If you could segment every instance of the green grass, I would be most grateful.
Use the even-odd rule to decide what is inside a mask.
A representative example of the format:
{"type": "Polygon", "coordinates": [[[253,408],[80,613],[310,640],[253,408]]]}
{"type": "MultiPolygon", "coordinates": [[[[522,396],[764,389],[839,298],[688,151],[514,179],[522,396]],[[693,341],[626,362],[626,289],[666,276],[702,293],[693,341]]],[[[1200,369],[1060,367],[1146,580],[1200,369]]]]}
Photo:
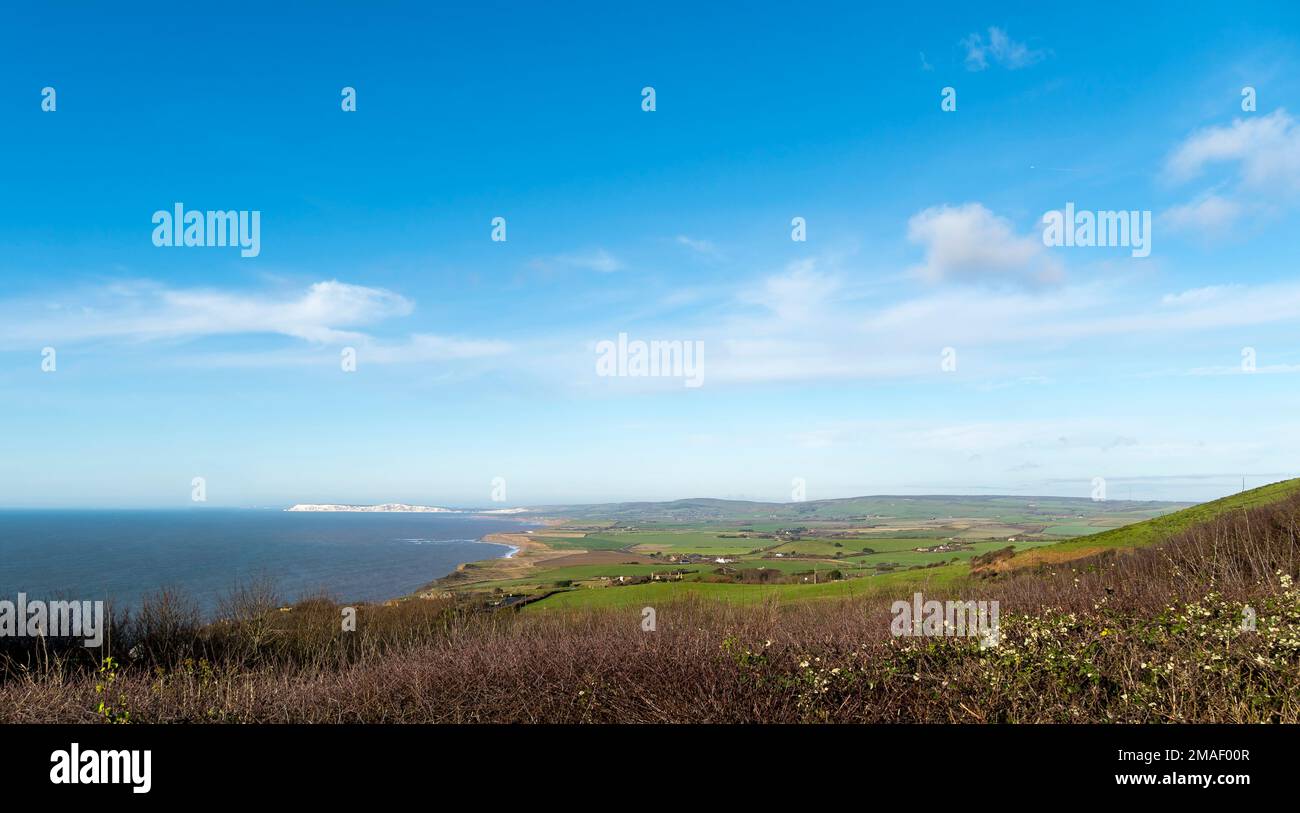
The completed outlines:
{"type": "Polygon", "coordinates": [[[954,559],[966,561],[979,555],[1011,546],[1018,550],[1022,550],[1053,545],[1051,540],[1031,540],[1012,543],[1005,540],[991,540],[981,541],[963,540],[959,543],[971,549],[965,550],[930,552],[922,552],[909,549],[890,551],[881,551],[873,554],[850,557],[848,561],[867,565],[887,561],[908,566],[932,564],[937,561],[948,561],[954,559]]]}
{"type": "Polygon", "coordinates": [[[899,593],[900,588],[934,588],[950,584],[967,575],[966,565],[959,564],[906,572],[863,577],[813,585],[794,584],[760,585],[690,582],[657,583],[603,588],[581,588],[556,594],[544,600],[527,606],[524,612],[540,612],[572,608],[641,607],[692,597],[698,597],[745,605],[775,600],[780,602],[899,593]]]}
{"type": "Polygon", "coordinates": [[[862,547],[868,546],[868,543],[856,543],[852,541],[834,540],[825,540],[808,538],[783,543],[773,548],[772,551],[788,554],[796,553],[811,556],[833,556],[837,553],[847,555],[856,550],[860,552],[862,547]],[[835,542],[839,542],[839,547],[836,546],[835,542]]]}
{"type": "Polygon", "coordinates": [[[538,539],[553,548],[564,550],[619,550],[626,544],[604,535],[594,534],[583,537],[538,537],[538,539]]]}
{"type": "Polygon", "coordinates": [[[904,551],[910,551],[919,547],[931,547],[945,542],[948,537],[905,537],[875,538],[868,540],[853,540],[844,542],[846,556],[856,557],[862,555],[862,548],[869,548],[876,554],[887,552],[904,551]]]}
{"type": "Polygon", "coordinates": [[[755,557],[740,559],[728,566],[738,569],[756,569],[763,568],[778,571],[782,573],[794,573],[816,570],[825,571],[835,568],[851,569],[855,566],[846,560],[819,559],[767,559],[755,557]]]}
{"type": "Polygon", "coordinates": [[[1086,522],[1078,521],[1079,522],[1052,524],[1047,526],[1040,532],[1044,536],[1064,537],[1071,538],[1093,534],[1103,530],[1086,522]]]}
{"type": "MultiPolygon", "coordinates": [[[[606,577],[615,578],[619,576],[636,577],[667,573],[672,570],[704,571],[706,566],[699,565],[676,565],[664,563],[651,565],[625,564],[579,565],[547,569],[543,567],[528,577],[468,583],[460,587],[480,590],[499,588],[508,591],[531,587],[548,588],[560,581],[584,581],[606,577]]],[[[684,578],[694,578],[696,573],[689,573],[684,578]]],[[[717,565],[709,565],[708,570],[717,565]]]]}
{"type": "Polygon", "coordinates": [[[1053,551],[1067,551],[1096,547],[1114,548],[1141,547],[1161,542],[1197,523],[1208,521],[1229,512],[1276,502],[1300,490],[1300,478],[1272,484],[1129,525],[1056,543],[1047,549],[1053,551]]]}
{"type": "Polygon", "coordinates": [[[675,532],[669,531],[634,531],[597,533],[576,541],[570,547],[594,550],[618,550],[635,548],[640,552],[652,552],[693,553],[711,555],[736,555],[772,544],[771,540],[737,538],[720,538],[720,534],[735,533],[726,529],[702,531],[696,530],[675,532]]]}

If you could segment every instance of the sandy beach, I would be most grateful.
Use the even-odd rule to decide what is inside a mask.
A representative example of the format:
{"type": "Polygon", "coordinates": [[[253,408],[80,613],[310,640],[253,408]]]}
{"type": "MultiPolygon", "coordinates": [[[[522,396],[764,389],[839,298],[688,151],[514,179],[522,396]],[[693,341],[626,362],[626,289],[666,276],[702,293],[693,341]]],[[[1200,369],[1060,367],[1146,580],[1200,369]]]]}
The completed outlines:
{"type": "Polygon", "coordinates": [[[466,585],[525,577],[537,564],[556,558],[584,553],[580,550],[556,550],[545,543],[544,538],[536,534],[563,523],[559,520],[537,520],[543,527],[527,531],[494,533],[486,535],[479,541],[505,545],[511,548],[511,552],[505,556],[465,563],[460,565],[450,574],[436,580],[416,594],[422,597],[436,597],[447,592],[453,587],[462,588],[466,585]]]}

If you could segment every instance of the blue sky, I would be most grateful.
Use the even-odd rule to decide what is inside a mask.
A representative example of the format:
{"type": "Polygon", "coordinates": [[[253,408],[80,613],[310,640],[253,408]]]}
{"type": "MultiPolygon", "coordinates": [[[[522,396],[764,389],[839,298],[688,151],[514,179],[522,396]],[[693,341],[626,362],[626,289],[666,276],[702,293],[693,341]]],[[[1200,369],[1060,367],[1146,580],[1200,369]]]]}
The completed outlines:
{"type": "Polygon", "coordinates": [[[1168,13],[1023,4],[992,10],[945,3],[905,12],[853,4],[523,8],[383,4],[365,12],[315,2],[287,12],[234,3],[199,15],[171,4],[133,12],[8,10],[0,32],[0,145],[8,159],[0,181],[0,506],[189,506],[192,477],[205,477],[209,505],[394,501],[488,506],[493,477],[505,478],[508,504],[702,496],[786,500],[799,477],[809,499],[876,493],[1006,493],[1090,496],[1094,477],[1106,478],[1110,498],[1204,499],[1295,474],[1300,441],[1300,299],[1295,232],[1300,222],[1300,24],[1293,5],[1245,3],[1168,13]],[[1136,259],[1127,248],[1043,246],[1041,216],[1070,202],[1080,209],[1152,212],[1151,256],[1136,259]],[[179,202],[191,209],[260,211],[259,256],[224,247],[155,247],[151,216],[179,202]],[[704,344],[702,387],[678,379],[597,376],[597,343],[620,335],[704,344]],[[341,88],[356,88],[357,111],[340,110],[341,88]],[[791,240],[791,218],[806,218],[807,241],[791,240]],[[341,370],[342,348],[356,349],[356,372],[341,370]],[[942,88],[956,89],[956,111],[941,110],[942,88]],[[496,216],[507,218],[507,240],[490,239],[496,216]],[[42,111],[42,88],[55,88],[56,110],[42,111]],[[1241,110],[1245,86],[1256,89],[1257,109],[1241,110]],[[55,348],[56,370],[41,370],[45,347],[55,348]],[[655,88],[655,111],[641,109],[645,86],[655,88]],[[941,369],[943,348],[955,350],[956,370],[941,369]]]}

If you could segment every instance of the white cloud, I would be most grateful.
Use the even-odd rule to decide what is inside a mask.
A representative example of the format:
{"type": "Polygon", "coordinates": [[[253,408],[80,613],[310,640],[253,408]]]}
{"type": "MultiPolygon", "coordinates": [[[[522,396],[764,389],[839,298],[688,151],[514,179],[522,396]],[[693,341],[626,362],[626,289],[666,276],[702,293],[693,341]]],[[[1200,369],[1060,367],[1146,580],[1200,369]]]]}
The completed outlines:
{"type": "Polygon", "coordinates": [[[499,340],[466,339],[424,334],[413,334],[404,341],[397,343],[370,342],[365,345],[364,357],[367,362],[391,364],[478,359],[501,355],[511,351],[512,347],[509,343],[499,340]]]}
{"type": "Polygon", "coordinates": [[[1046,55],[1045,51],[1031,49],[1024,43],[1012,40],[1004,30],[992,25],[988,30],[987,39],[979,33],[972,33],[962,40],[961,44],[966,50],[965,64],[968,71],[981,71],[986,69],[991,61],[1003,67],[1014,70],[1029,66],[1043,59],[1046,55]]]}
{"type": "Polygon", "coordinates": [[[783,321],[801,321],[817,314],[839,287],[839,283],[836,278],[816,270],[817,259],[811,258],[790,263],[783,273],[769,276],[761,280],[757,287],[743,291],[740,296],[741,302],[763,306],[783,321]]]}
{"type": "Polygon", "coordinates": [[[1164,171],[1166,178],[1175,183],[1187,183],[1203,175],[1213,166],[1224,165],[1229,168],[1229,177],[1217,183],[1215,189],[1203,192],[1191,201],[1173,207],[1163,214],[1164,220],[1173,228],[1196,232],[1223,231],[1249,214],[1269,214],[1279,206],[1291,204],[1300,193],[1300,124],[1282,108],[1268,115],[1234,120],[1231,124],[1205,128],[1192,134],[1174,149],[1166,160],[1164,171]]]}
{"type": "Polygon", "coordinates": [[[1199,233],[1212,232],[1222,232],[1238,221],[1244,212],[1241,203],[1210,193],[1193,201],[1175,206],[1163,213],[1163,221],[1172,229],[1199,233]]]}
{"type": "Polygon", "coordinates": [[[698,255],[711,259],[718,259],[722,257],[721,253],[713,243],[708,240],[692,238],[686,235],[678,235],[675,239],[676,243],[687,248],[698,255]]]}
{"type": "MultiPolygon", "coordinates": [[[[1012,381],[1016,387],[1049,375],[1075,351],[1095,354],[1107,339],[1122,357],[1124,344],[1142,336],[1177,345],[1185,337],[1219,330],[1287,325],[1300,321],[1300,283],[1213,286],[1139,296],[1124,282],[1078,284],[1037,290],[943,289],[893,302],[879,302],[877,288],[851,284],[860,276],[838,266],[833,274],[820,269],[825,258],[810,258],[732,291],[732,312],[692,313],[646,325],[635,332],[646,338],[697,340],[705,342],[708,387],[783,381],[855,381],[939,377],[942,347],[959,348],[959,378],[971,383],[1012,381]]],[[[46,310],[31,302],[0,303],[0,346],[26,349],[91,341],[158,342],[213,336],[272,334],[297,338],[302,342],[231,351],[217,344],[171,355],[173,363],[268,367],[338,363],[338,347],[355,346],[360,365],[437,363],[472,372],[508,370],[546,386],[591,383],[592,358],[584,343],[547,332],[507,341],[494,337],[375,333],[386,319],[410,313],[412,303],[392,292],[329,281],[286,295],[171,290],[154,285],[117,286],[46,310]]]]}
{"type": "Polygon", "coordinates": [[[437,364],[449,365],[456,362],[475,362],[471,365],[461,365],[458,369],[486,371],[485,361],[514,352],[515,346],[503,341],[438,336],[430,334],[413,334],[407,337],[390,341],[361,336],[344,344],[329,346],[321,345],[241,352],[195,352],[172,356],[166,363],[177,367],[242,368],[261,369],[299,367],[339,367],[341,347],[347,346],[355,350],[359,369],[375,365],[437,364]]]}
{"type": "Polygon", "coordinates": [[[1223,300],[1234,292],[1239,293],[1243,290],[1242,286],[1236,285],[1213,285],[1188,290],[1176,293],[1166,294],[1161,298],[1161,305],[1172,306],[1201,305],[1223,300]]]}
{"type": "Polygon", "coordinates": [[[1039,236],[1016,235],[1011,224],[977,202],[958,206],[944,205],[925,209],[908,220],[908,240],[925,247],[925,262],[912,272],[932,284],[952,280],[1034,283],[1038,284],[1058,282],[1065,276],[1062,264],[1048,253],[1039,236]]]}
{"type": "MultiPolygon", "coordinates": [[[[118,284],[90,294],[77,307],[57,307],[37,321],[11,316],[0,337],[10,340],[62,341],[67,342],[116,338],[144,341],[241,334],[277,334],[322,343],[356,340],[364,335],[348,329],[411,313],[412,302],[389,290],[329,281],[316,282],[300,293],[287,296],[222,292],[208,289],[169,289],[152,283],[118,284]]],[[[26,303],[12,303],[17,314],[30,312],[26,303]]]]}
{"type": "Polygon", "coordinates": [[[116,283],[94,292],[85,292],[77,306],[51,303],[38,320],[22,320],[14,315],[33,311],[30,303],[11,302],[0,308],[5,326],[0,332],[0,341],[4,346],[59,345],[111,340],[138,343],[243,335],[279,335],[307,341],[311,346],[189,356],[186,361],[217,366],[275,367],[338,361],[337,348],[346,345],[356,347],[366,363],[391,364],[474,359],[503,354],[513,349],[505,341],[457,338],[418,333],[395,339],[378,339],[358,329],[412,313],[413,303],[392,291],[329,280],[315,283],[297,294],[232,293],[201,289],[169,289],[150,282],[116,283]]]}
{"type": "Polygon", "coordinates": [[[1104,348],[1127,362],[1140,364],[1141,356],[1126,354],[1126,347],[1135,340],[1180,346],[1187,337],[1246,327],[1279,329],[1300,319],[1300,283],[1225,286],[1143,296],[1119,282],[1065,286],[1031,292],[982,289],[942,290],[892,303],[872,305],[870,296],[845,284],[851,274],[823,275],[805,263],[742,290],[737,300],[763,309],[721,317],[711,312],[707,321],[660,323],[653,331],[656,336],[705,341],[708,386],[799,381],[862,381],[940,377],[941,348],[951,345],[959,350],[957,378],[971,383],[1002,382],[997,387],[1037,387],[1056,379],[1057,371],[1074,371],[1070,361],[1080,353],[1092,357],[1104,348]]]}
{"type": "Polygon", "coordinates": [[[624,263],[608,251],[602,248],[598,248],[593,250],[580,252],[563,254],[544,259],[534,261],[533,265],[544,270],[569,269],[592,271],[600,273],[611,273],[623,270],[624,263]]]}
{"type": "Polygon", "coordinates": [[[1267,365],[1260,365],[1250,371],[1244,370],[1241,364],[1235,365],[1223,365],[1193,368],[1187,371],[1185,375],[1194,376],[1254,375],[1281,374],[1291,374],[1300,373],[1300,365],[1283,364],[1267,365]]]}
{"type": "Polygon", "coordinates": [[[1243,186],[1259,191],[1280,189],[1289,193],[1300,190],[1300,128],[1294,118],[1281,108],[1265,116],[1237,119],[1230,125],[1205,128],[1191,135],[1172,152],[1166,163],[1166,173],[1175,181],[1187,181],[1199,175],[1210,165],[1216,163],[1236,163],[1240,171],[1239,179],[1243,186]]]}

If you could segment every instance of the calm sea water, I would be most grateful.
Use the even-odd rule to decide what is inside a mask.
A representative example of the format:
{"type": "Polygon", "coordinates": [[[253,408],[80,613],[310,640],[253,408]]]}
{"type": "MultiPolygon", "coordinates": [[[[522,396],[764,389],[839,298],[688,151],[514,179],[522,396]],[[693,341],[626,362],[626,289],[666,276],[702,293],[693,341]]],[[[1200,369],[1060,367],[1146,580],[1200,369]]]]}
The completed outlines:
{"type": "Polygon", "coordinates": [[[195,509],[164,511],[98,511],[0,510],[0,598],[13,599],[19,590],[34,598],[112,599],[120,606],[136,606],[143,595],[165,586],[183,589],[210,612],[231,587],[264,576],[273,578],[283,599],[290,600],[323,590],[342,601],[375,601],[407,594],[454,570],[460,563],[508,555],[509,546],[476,541],[486,534],[532,527],[515,521],[429,514],[299,513],[266,510],[195,509]]]}

